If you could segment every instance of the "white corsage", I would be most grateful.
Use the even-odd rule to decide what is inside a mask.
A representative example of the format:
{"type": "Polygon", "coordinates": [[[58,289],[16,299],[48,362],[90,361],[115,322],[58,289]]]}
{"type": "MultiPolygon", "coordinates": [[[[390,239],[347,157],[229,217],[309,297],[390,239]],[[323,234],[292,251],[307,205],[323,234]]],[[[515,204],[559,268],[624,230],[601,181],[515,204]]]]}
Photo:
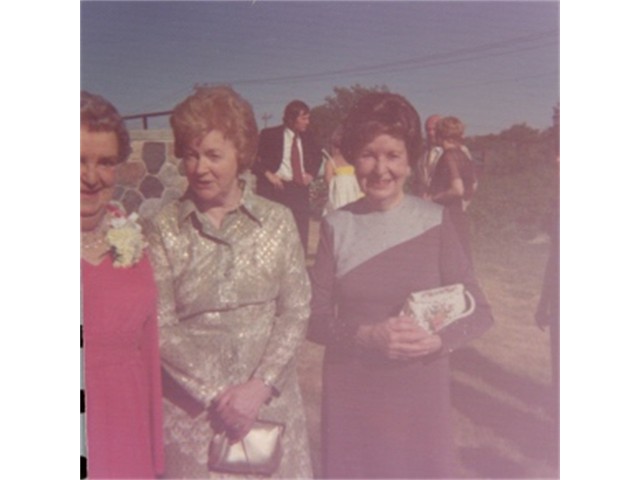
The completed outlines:
{"type": "Polygon", "coordinates": [[[137,222],[138,218],[138,214],[134,212],[127,216],[120,211],[115,211],[110,221],[106,237],[111,249],[114,267],[127,268],[136,264],[142,257],[146,244],[140,224],[137,222]]]}

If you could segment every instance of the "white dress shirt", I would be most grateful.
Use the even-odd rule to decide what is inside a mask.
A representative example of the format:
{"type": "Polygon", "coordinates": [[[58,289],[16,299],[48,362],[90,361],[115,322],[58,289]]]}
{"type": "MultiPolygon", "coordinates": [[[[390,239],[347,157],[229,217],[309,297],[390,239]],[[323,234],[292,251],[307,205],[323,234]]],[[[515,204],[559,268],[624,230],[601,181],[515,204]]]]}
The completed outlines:
{"type": "MultiPolygon", "coordinates": [[[[291,154],[292,144],[295,134],[292,130],[285,126],[284,132],[283,157],[279,169],[274,173],[284,181],[293,181],[293,174],[291,162],[291,154]]],[[[296,142],[300,153],[301,160],[304,159],[301,140],[299,134],[296,142]]],[[[302,162],[303,175],[304,173],[304,162],[302,162]]]]}

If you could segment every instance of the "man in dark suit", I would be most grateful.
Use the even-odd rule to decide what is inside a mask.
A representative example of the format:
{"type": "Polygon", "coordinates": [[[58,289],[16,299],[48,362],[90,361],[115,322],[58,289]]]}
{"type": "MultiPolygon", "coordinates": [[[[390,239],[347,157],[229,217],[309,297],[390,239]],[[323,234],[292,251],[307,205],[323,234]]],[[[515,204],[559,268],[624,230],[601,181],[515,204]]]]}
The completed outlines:
{"type": "Polygon", "coordinates": [[[310,212],[309,185],[319,171],[322,161],[321,149],[307,131],[310,121],[310,108],[301,100],[294,100],[285,107],[283,118],[283,125],[264,129],[260,132],[257,159],[252,170],[257,178],[257,193],[290,208],[294,216],[305,252],[307,251],[310,212]]]}

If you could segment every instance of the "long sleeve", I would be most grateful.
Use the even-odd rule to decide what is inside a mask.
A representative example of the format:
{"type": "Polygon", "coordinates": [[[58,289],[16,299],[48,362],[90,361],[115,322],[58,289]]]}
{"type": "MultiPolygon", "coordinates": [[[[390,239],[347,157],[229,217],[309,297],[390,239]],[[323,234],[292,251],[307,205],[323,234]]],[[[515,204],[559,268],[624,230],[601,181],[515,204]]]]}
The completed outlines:
{"type": "MultiPolygon", "coordinates": [[[[202,351],[202,347],[188,330],[180,323],[177,313],[172,268],[161,231],[155,223],[151,222],[145,224],[145,234],[149,244],[149,252],[154,267],[154,271],[158,293],[158,314],[159,342],[163,369],[174,382],[172,385],[180,387],[204,406],[208,405],[215,397],[221,385],[196,376],[194,370],[190,366],[193,362],[194,356],[202,351]]],[[[164,396],[173,394],[169,391],[165,391],[164,396]]],[[[178,395],[185,393],[181,391],[178,395]]]]}
{"type": "Polygon", "coordinates": [[[160,328],[167,326],[174,325],[178,323],[176,311],[172,275],[172,271],[161,233],[158,227],[153,222],[148,222],[144,224],[145,236],[149,244],[149,253],[154,269],[155,278],[158,291],[158,323],[160,328]]]}
{"type": "Polygon", "coordinates": [[[289,376],[286,372],[293,367],[292,361],[298,348],[305,338],[309,315],[310,285],[305,263],[304,254],[291,211],[285,210],[284,227],[281,231],[286,238],[279,251],[280,263],[279,275],[277,279],[279,286],[277,297],[276,314],[264,353],[258,366],[252,376],[259,378],[280,391],[289,376]]]}
{"type": "Polygon", "coordinates": [[[346,322],[340,322],[336,313],[336,285],[336,271],[333,250],[333,234],[330,225],[324,220],[321,225],[320,236],[315,262],[311,272],[312,291],[311,314],[309,325],[308,340],[324,345],[340,345],[344,347],[352,347],[355,343],[355,337],[358,325],[346,322]]]}
{"type": "Polygon", "coordinates": [[[335,310],[333,297],[335,270],[332,254],[332,239],[329,226],[324,220],[321,225],[319,242],[316,254],[315,262],[310,272],[312,285],[311,314],[309,324],[308,339],[319,344],[326,345],[329,340],[329,325],[333,323],[335,315],[335,310]]]}
{"type": "Polygon", "coordinates": [[[443,343],[442,353],[449,353],[462,346],[484,333],[494,322],[489,304],[476,279],[471,262],[465,253],[459,240],[458,236],[449,216],[449,212],[445,208],[441,231],[441,246],[440,265],[442,284],[447,285],[458,283],[462,283],[474,298],[476,303],[476,307],[474,313],[467,317],[459,320],[448,326],[440,333],[443,343]]]}

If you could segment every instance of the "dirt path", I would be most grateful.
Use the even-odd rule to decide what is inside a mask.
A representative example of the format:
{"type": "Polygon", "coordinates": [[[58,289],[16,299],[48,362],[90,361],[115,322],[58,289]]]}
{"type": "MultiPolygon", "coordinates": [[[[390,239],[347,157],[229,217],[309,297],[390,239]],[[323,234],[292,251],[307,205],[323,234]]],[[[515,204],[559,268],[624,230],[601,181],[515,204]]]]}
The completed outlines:
{"type": "MultiPolygon", "coordinates": [[[[481,338],[453,354],[452,402],[458,451],[458,474],[460,478],[558,478],[558,437],[552,413],[553,407],[551,388],[548,334],[539,330],[533,320],[547,254],[548,244],[535,245],[515,240],[501,245],[474,243],[474,250],[477,275],[493,308],[496,325],[481,338]]],[[[306,406],[314,466],[318,472],[320,453],[320,405],[322,348],[309,342],[302,347],[299,372],[306,406]]],[[[312,224],[311,239],[317,239],[317,224],[312,224]]]]}

